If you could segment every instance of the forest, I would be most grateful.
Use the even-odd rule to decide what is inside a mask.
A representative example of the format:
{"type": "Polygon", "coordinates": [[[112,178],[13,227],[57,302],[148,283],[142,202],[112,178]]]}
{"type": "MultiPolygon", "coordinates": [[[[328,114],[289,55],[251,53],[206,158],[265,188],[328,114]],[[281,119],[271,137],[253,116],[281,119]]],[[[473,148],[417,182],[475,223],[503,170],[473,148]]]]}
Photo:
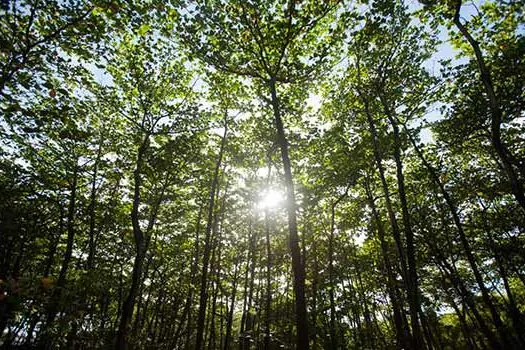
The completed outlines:
{"type": "Polygon", "coordinates": [[[0,15],[0,349],[178,349],[183,350],[356,349],[442,350],[451,349],[525,349],[525,0],[1,0],[0,15]]]}

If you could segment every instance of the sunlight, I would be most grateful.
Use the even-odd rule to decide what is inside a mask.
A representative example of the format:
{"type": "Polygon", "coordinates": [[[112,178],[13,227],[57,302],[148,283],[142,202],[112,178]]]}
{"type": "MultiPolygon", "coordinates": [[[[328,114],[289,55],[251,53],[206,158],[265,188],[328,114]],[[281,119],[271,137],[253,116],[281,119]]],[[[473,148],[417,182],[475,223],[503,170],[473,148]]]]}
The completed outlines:
{"type": "Polygon", "coordinates": [[[269,209],[278,207],[284,200],[284,196],[283,193],[274,189],[270,189],[264,191],[259,194],[259,198],[260,198],[257,206],[261,209],[269,209]]]}

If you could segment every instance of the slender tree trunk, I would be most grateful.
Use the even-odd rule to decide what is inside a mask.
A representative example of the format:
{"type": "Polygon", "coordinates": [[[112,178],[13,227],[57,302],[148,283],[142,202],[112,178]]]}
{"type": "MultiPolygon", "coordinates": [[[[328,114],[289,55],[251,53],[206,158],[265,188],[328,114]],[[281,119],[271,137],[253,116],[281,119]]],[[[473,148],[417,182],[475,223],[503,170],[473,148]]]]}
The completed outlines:
{"type": "Polygon", "coordinates": [[[305,286],[305,282],[306,276],[304,262],[301,256],[297,224],[295,193],[291,168],[291,163],[289,158],[288,145],[281,116],[281,112],[276,89],[276,81],[275,77],[271,77],[269,81],[269,85],[277,135],[277,142],[281,150],[283,166],[287,195],[286,203],[288,215],[289,242],[292,259],[292,264],[294,279],[295,307],[297,334],[297,341],[296,345],[298,350],[309,350],[308,324],[308,319],[306,307],[305,286]]]}
{"type": "Polygon", "coordinates": [[[405,327],[403,322],[399,292],[396,286],[395,277],[391,265],[389,257],[389,251],[387,243],[385,239],[385,230],[376,206],[369,185],[367,178],[365,181],[365,190],[366,188],[369,203],[372,210],[372,214],[375,221],[380,243],[385,270],[387,274],[387,288],[390,300],[392,304],[394,323],[397,343],[396,345],[398,349],[407,348],[409,343],[410,335],[405,331],[405,327]]]}
{"type": "Polygon", "coordinates": [[[317,307],[317,302],[318,286],[320,278],[319,273],[319,269],[320,271],[318,256],[317,241],[313,235],[313,231],[309,229],[308,231],[312,234],[312,248],[313,264],[314,272],[313,270],[312,291],[312,304],[311,302],[312,309],[311,314],[313,330],[311,335],[312,347],[314,350],[318,350],[317,321],[317,316],[318,312],[317,307]]]}
{"type": "MultiPolygon", "coordinates": [[[[265,246],[266,248],[266,288],[265,311],[265,316],[264,325],[265,329],[264,344],[264,350],[269,350],[270,348],[271,332],[270,328],[271,324],[270,320],[271,312],[272,288],[271,290],[271,264],[272,266],[271,253],[270,226],[269,208],[266,207],[264,211],[265,246]]],[[[266,184],[267,190],[270,186],[271,172],[271,160],[269,155],[268,164],[268,170],[267,175],[266,184]]]]}
{"type": "Polygon", "coordinates": [[[203,254],[199,300],[199,306],[197,320],[197,329],[195,350],[203,350],[203,345],[206,313],[208,294],[207,290],[208,280],[208,268],[212,247],[212,233],[215,203],[216,190],[218,186],[219,178],[219,173],[222,162],[224,152],[227,138],[227,124],[226,115],[225,113],[224,133],[221,142],[218,157],[216,164],[210,189],[208,208],[207,223],[205,231],[205,237],[203,254]]]}
{"type": "Polygon", "coordinates": [[[356,272],[357,282],[357,286],[359,290],[359,295],[361,299],[363,307],[363,316],[365,323],[364,336],[365,334],[365,345],[371,349],[377,348],[374,341],[373,328],[372,319],[370,313],[369,304],[365,292],[362,280],[361,273],[361,268],[357,263],[355,267],[356,272]]]}
{"type": "Polygon", "coordinates": [[[390,193],[386,179],[382,156],[381,148],[379,142],[377,130],[369,106],[368,100],[359,92],[360,95],[365,108],[365,113],[367,120],[372,141],[373,150],[374,156],[380,179],[385,200],[389,220],[392,228],[392,232],[397,249],[398,252],[404,285],[408,293],[408,276],[407,261],[399,227],[392,204],[390,193]]]}
{"type": "MultiPolygon", "coordinates": [[[[194,298],[194,291],[195,287],[193,283],[190,283],[188,292],[183,311],[179,323],[176,328],[174,335],[174,340],[179,341],[182,330],[184,323],[186,323],[186,332],[191,335],[191,328],[192,321],[190,316],[190,311],[194,298]]],[[[199,251],[201,223],[203,209],[200,207],[198,215],[195,229],[195,233],[194,254],[190,271],[190,277],[197,275],[199,256],[199,251]]],[[[187,338],[186,344],[190,343],[189,342],[189,335],[187,338]]]]}
{"type": "Polygon", "coordinates": [[[241,319],[241,323],[239,345],[240,350],[248,350],[249,346],[249,340],[247,333],[252,328],[251,313],[251,309],[255,277],[256,253],[256,232],[253,228],[252,223],[252,219],[250,216],[249,229],[249,239],[248,257],[246,269],[244,301],[243,310],[243,314],[241,319]]]}
{"type": "Polygon", "coordinates": [[[487,66],[478,42],[473,37],[465,26],[461,22],[460,17],[460,13],[462,2],[461,0],[455,0],[455,13],[453,18],[453,22],[472,48],[474,52],[480,73],[480,78],[483,85],[489,101],[491,116],[491,142],[496,153],[502,164],[509,181],[513,195],[523,211],[525,212],[525,196],[523,186],[514,168],[511,160],[512,156],[508,149],[501,139],[501,125],[503,118],[503,112],[495,92],[490,71],[487,66]]]}
{"type": "Polygon", "coordinates": [[[209,334],[208,343],[208,350],[215,350],[216,340],[216,327],[215,322],[217,311],[216,313],[217,305],[217,299],[220,287],[220,281],[218,277],[220,275],[221,263],[220,265],[221,255],[221,251],[219,246],[214,249],[219,251],[215,253],[219,255],[216,259],[212,258],[212,260],[216,260],[212,264],[212,271],[215,276],[212,281],[210,281],[212,291],[213,291],[211,298],[211,311],[210,309],[211,318],[209,324],[209,329],[208,336],[209,334]]]}
{"type": "Polygon", "coordinates": [[[346,192],[334,201],[331,205],[330,235],[329,236],[328,258],[329,286],[330,314],[330,331],[331,349],[335,350],[338,349],[338,332],[336,323],[335,292],[335,282],[333,262],[334,262],[335,217],[335,211],[336,207],[343,199],[346,195],[349,187],[347,187],[346,192]]]}
{"type": "Polygon", "coordinates": [[[271,249],[270,232],[270,228],[269,215],[268,208],[266,208],[264,214],[265,229],[266,247],[266,287],[265,310],[265,325],[264,350],[270,350],[270,341],[271,333],[270,329],[271,323],[270,324],[272,292],[271,287],[271,249]]]}
{"type": "Polygon", "coordinates": [[[525,340],[524,336],[525,332],[525,328],[522,319],[523,317],[518,307],[509,283],[506,268],[497,247],[486,216],[486,211],[488,208],[484,207],[483,203],[479,203],[483,206],[482,217],[484,223],[483,225],[488,237],[489,242],[499,274],[504,286],[506,294],[508,314],[509,314],[516,336],[514,340],[516,344],[512,344],[516,347],[525,348],[525,340]]]}
{"type": "MultiPolygon", "coordinates": [[[[247,308],[248,292],[249,276],[250,267],[252,263],[252,231],[251,216],[250,218],[248,230],[247,244],[246,261],[246,266],[244,274],[243,299],[243,308],[240,325],[240,343],[242,343],[243,334],[245,329],[246,318],[247,308]]],[[[240,349],[242,350],[242,345],[240,349]]]]}
{"type": "Polygon", "coordinates": [[[238,260],[235,265],[234,276],[232,283],[232,294],[230,302],[227,318],[226,333],[224,341],[224,350],[230,350],[230,344],[233,325],[233,317],[235,305],[235,301],[237,292],[238,274],[240,262],[238,260]]]}
{"type": "Polygon", "coordinates": [[[459,275],[454,265],[449,263],[443,254],[443,253],[435,244],[432,239],[427,239],[425,242],[427,243],[438,265],[446,278],[448,278],[463,300],[469,308],[477,322],[481,331],[486,337],[493,349],[501,349],[503,348],[497,337],[488,326],[476,306],[474,298],[471,291],[467,289],[467,288],[463,282],[459,277],[459,275]]]}
{"type": "Polygon", "coordinates": [[[60,301],[62,297],[62,293],[66,283],[67,275],[72,257],[75,235],[76,231],[75,227],[76,205],[76,200],[78,176],[78,159],[77,159],[74,166],[72,183],[71,184],[69,201],[67,215],[66,229],[67,233],[66,250],[62,262],[61,267],[57,281],[56,286],[52,295],[51,303],[47,313],[47,320],[46,325],[43,330],[42,347],[46,349],[50,349],[52,345],[52,340],[48,333],[49,329],[53,323],[59,310],[60,301]]]}
{"type": "Polygon", "coordinates": [[[481,291],[483,300],[490,312],[494,323],[504,341],[508,341],[505,336],[506,332],[503,324],[483,280],[482,276],[463,227],[463,225],[459,216],[459,212],[452,198],[441,181],[435,168],[427,161],[419,147],[409,132],[407,133],[416,153],[429,172],[432,179],[438,187],[450,211],[460,239],[461,244],[473,273],[477,284],[481,291]]]}
{"type": "Polygon", "coordinates": [[[474,344],[471,337],[471,333],[469,329],[467,321],[464,314],[459,308],[453,297],[451,297],[449,301],[455,312],[458,317],[461,329],[466,342],[469,349],[472,350],[475,348],[474,344]]]}
{"type": "Polygon", "coordinates": [[[421,332],[421,328],[419,320],[419,315],[421,311],[420,295],[419,290],[416,258],[415,254],[414,239],[408,208],[403,170],[403,163],[401,157],[401,140],[399,132],[399,127],[395,117],[384,95],[379,92],[379,97],[383,106],[386,115],[393,129],[394,141],[394,156],[396,167],[398,190],[402,211],[403,226],[405,234],[407,255],[408,271],[408,287],[409,304],[413,337],[414,341],[413,344],[416,349],[421,349],[425,348],[425,343],[421,332]]]}
{"type": "MultiPolygon", "coordinates": [[[[209,332],[209,341],[208,348],[212,350],[216,349],[216,326],[215,322],[217,313],[217,301],[220,291],[222,300],[222,283],[221,279],[222,261],[222,247],[223,245],[222,238],[224,215],[226,209],[225,205],[227,197],[228,183],[226,183],[222,197],[221,203],[218,210],[219,212],[214,215],[212,233],[213,231],[213,249],[211,262],[210,279],[210,284],[213,291],[211,301],[212,305],[211,310],[211,316],[209,332]]],[[[220,196],[219,187],[217,187],[216,201],[218,201],[220,196]]],[[[222,322],[222,317],[220,321],[222,322]]]]}
{"type": "Polygon", "coordinates": [[[96,183],[98,175],[98,169],[101,158],[102,153],[103,137],[101,136],[98,147],[95,161],[93,171],[91,187],[90,198],[90,202],[88,207],[89,225],[89,231],[88,235],[89,239],[89,249],[87,263],[87,270],[92,270],[94,266],[95,252],[95,234],[96,216],[97,194],[97,190],[96,183]]]}
{"type": "Polygon", "coordinates": [[[146,134],[138,150],[134,173],[134,191],[131,217],[136,253],[133,266],[132,275],[132,282],[127,296],[123,304],[122,311],[117,336],[116,349],[127,350],[129,345],[130,323],[133,316],[133,311],[140,284],[145,256],[147,248],[147,238],[140,226],[139,209],[141,202],[142,171],[145,153],[149,146],[149,139],[150,135],[146,134]]]}
{"type": "Polygon", "coordinates": [[[72,183],[71,187],[67,218],[67,223],[66,227],[67,231],[67,237],[66,250],[57,282],[57,286],[64,287],[66,280],[67,274],[72,256],[75,234],[76,230],[75,229],[76,200],[77,185],[78,177],[78,165],[75,164],[72,183]]]}
{"type": "MultiPolygon", "coordinates": [[[[132,328],[133,332],[133,337],[136,338],[140,333],[143,323],[143,318],[146,314],[151,295],[150,291],[146,300],[146,304],[144,305],[144,301],[142,297],[138,298],[138,300],[135,313],[135,317],[132,328]]],[[[144,291],[145,285],[141,282],[147,279],[148,277],[153,257],[152,254],[147,254],[147,259],[145,259],[146,262],[141,275],[140,283],[137,295],[140,296],[144,295],[144,291]]],[[[155,270],[150,278],[153,280],[155,276],[155,270]]],[[[161,281],[161,285],[164,284],[163,278],[160,277],[161,281]]],[[[180,269],[183,270],[183,268],[180,269]]]]}
{"type": "Polygon", "coordinates": [[[59,209],[60,215],[58,226],[58,235],[52,237],[50,243],[47,255],[43,277],[47,277],[51,274],[59,241],[64,231],[64,211],[61,205],[59,209]]]}

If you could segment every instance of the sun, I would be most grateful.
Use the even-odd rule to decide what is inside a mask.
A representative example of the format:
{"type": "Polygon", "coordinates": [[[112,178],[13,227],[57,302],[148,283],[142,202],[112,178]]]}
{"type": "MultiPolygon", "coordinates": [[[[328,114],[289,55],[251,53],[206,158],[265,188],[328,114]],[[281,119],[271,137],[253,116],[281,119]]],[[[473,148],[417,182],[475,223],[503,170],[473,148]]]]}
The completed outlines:
{"type": "Polygon", "coordinates": [[[257,205],[259,209],[269,209],[278,207],[284,201],[284,197],[283,193],[274,189],[263,190],[259,195],[259,201],[257,205]]]}

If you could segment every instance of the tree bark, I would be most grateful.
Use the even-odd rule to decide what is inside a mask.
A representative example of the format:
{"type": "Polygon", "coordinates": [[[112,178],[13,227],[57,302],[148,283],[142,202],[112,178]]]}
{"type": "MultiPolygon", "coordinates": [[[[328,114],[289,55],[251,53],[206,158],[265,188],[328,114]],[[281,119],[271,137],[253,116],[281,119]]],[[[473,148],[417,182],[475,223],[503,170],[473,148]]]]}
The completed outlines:
{"type": "Polygon", "coordinates": [[[472,292],[468,289],[460,278],[458,273],[454,265],[449,263],[441,250],[435,244],[432,239],[424,240],[428,245],[432,253],[436,260],[436,263],[440,268],[446,278],[448,278],[463,300],[469,308],[478,324],[481,331],[486,337],[493,349],[503,349],[502,345],[497,337],[494,333],[488,326],[477,308],[472,292]]]}
{"type": "Polygon", "coordinates": [[[276,89],[276,77],[271,77],[268,83],[270,91],[274,117],[277,134],[277,142],[280,147],[284,173],[287,195],[286,204],[288,217],[289,239],[289,243],[292,259],[292,266],[294,278],[295,307],[297,334],[297,340],[296,344],[298,350],[309,350],[308,323],[308,319],[306,307],[305,286],[306,273],[300,250],[297,223],[295,194],[291,167],[291,163],[289,158],[288,145],[281,116],[281,112],[276,89]]]}
{"type": "Polygon", "coordinates": [[[487,307],[488,307],[494,323],[504,341],[506,331],[495,306],[491,299],[490,294],[485,285],[482,276],[463,227],[458,210],[455,203],[440,179],[436,169],[427,161],[411,134],[407,129],[407,134],[416,153],[429,172],[432,179],[438,187],[450,211],[459,236],[462,247],[472,270],[477,284],[482,294],[482,298],[487,307]]]}
{"type": "Polygon", "coordinates": [[[344,198],[347,194],[349,187],[348,185],[345,193],[337,198],[331,205],[330,233],[329,237],[328,256],[329,288],[330,312],[330,333],[331,349],[335,350],[338,349],[338,334],[336,322],[335,293],[334,269],[333,265],[334,257],[334,250],[335,228],[335,211],[336,207],[344,198]]]}
{"type": "Polygon", "coordinates": [[[417,266],[415,254],[414,240],[414,236],[412,228],[406,195],[404,175],[403,172],[403,163],[401,157],[401,140],[399,132],[399,127],[395,117],[384,95],[379,92],[379,97],[384,109],[384,111],[393,129],[394,141],[394,157],[396,165],[396,170],[398,190],[402,211],[403,226],[405,234],[407,255],[408,271],[408,290],[410,314],[413,338],[413,346],[417,349],[421,349],[425,348],[425,343],[421,331],[421,326],[419,320],[419,314],[421,310],[418,282],[417,266]]]}
{"type": "Polygon", "coordinates": [[[226,117],[225,115],[224,130],[219,151],[210,188],[208,208],[203,254],[199,300],[199,304],[197,320],[197,328],[195,348],[197,350],[203,350],[203,345],[206,313],[208,294],[207,290],[208,280],[208,268],[212,247],[212,233],[215,204],[215,200],[216,190],[218,186],[220,169],[226,144],[228,130],[226,117]]]}
{"type": "Polygon", "coordinates": [[[382,254],[384,267],[387,274],[387,289],[392,305],[396,338],[397,342],[396,347],[399,349],[407,348],[409,343],[410,335],[405,332],[401,310],[399,292],[396,286],[394,273],[393,273],[389,257],[389,251],[387,243],[385,239],[385,230],[376,206],[369,185],[367,178],[365,181],[365,187],[372,212],[379,238],[382,254]]]}
{"type": "Polygon", "coordinates": [[[226,332],[223,350],[230,350],[230,344],[233,325],[233,315],[235,306],[235,302],[237,291],[238,274],[240,262],[238,260],[235,265],[234,275],[232,283],[232,294],[229,308],[227,317],[226,332]]]}
{"type": "Polygon", "coordinates": [[[502,164],[509,181],[513,195],[523,211],[525,213],[525,196],[523,186],[515,170],[511,161],[511,154],[501,138],[501,126],[503,119],[503,112],[495,92],[490,71],[487,66],[479,44],[473,37],[465,26],[461,22],[460,17],[460,13],[462,2],[461,0],[455,0],[455,13],[453,18],[453,22],[456,26],[462,35],[467,41],[473,49],[480,74],[480,78],[483,85],[489,101],[491,116],[491,142],[496,153],[502,164]]]}
{"type": "MultiPolygon", "coordinates": [[[[410,286],[410,281],[405,250],[402,240],[400,230],[394,211],[384,169],[381,149],[379,143],[377,131],[373,118],[369,109],[368,101],[363,97],[361,97],[365,107],[365,111],[372,140],[373,150],[374,156],[380,179],[385,200],[388,216],[392,230],[392,232],[396,245],[400,263],[402,277],[407,294],[412,303],[414,300],[412,295],[411,299],[412,288],[410,286]]],[[[410,337],[410,344],[405,344],[415,350],[419,349],[414,342],[417,342],[416,337],[410,337]]],[[[405,329],[404,334],[407,335],[409,334],[405,329]]],[[[360,92],[359,96],[363,96],[360,92]]],[[[409,324],[403,324],[406,326],[409,324]]]]}
{"type": "Polygon", "coordinates": [[[271,324],[270,321],[272,292],[271,287],[271,250],[270,231],[270,227],[268,207],[267,209],[266,207],[264,215],[265,228],[266,250],[266,287],[265,310],[265,325],[264,350],[270,350],[270,345],[271,333],[270,328],[271,324]]]}
{"type": "MultiPolygon", "coordinates": [[[[187,334],[185,347],[189,345],[189,334],[191,334],[191,326],[192,322],[191,317],[191,308],[194,298],[194,292],[195,286],[191,283],[190,283],[187,297],[185,303],[183,311],[175,332],[174,335],[177,343],[180,337],[184,323],[186,323],[186,330],[187,334]]],[[[199,236],[200,236],[202,213],[203,210],[201,206],[198,215],[195,230],[194,254],[190,270],[190,278],[197,274],[199,258],[199,247],[200,241],[199,236]]]]}
{"type": "Polygon", "coordinates": [[[46,325],[43,329],[42,347],[49,350],[52,346],[52,340],[48,333],[49,329],[53,323],[59,310],[60,301],[62,297],[62,293],[66,283],[67,275],[72,257],[73,248],[76,230],[75,227],[76,205],[76,199],[78,179],[78,159],[75,159],[75,163],[73,171],[73,177],[70,189],[70,194],[67,215],[66,227],[67,235],[66,247],[55,289],[52,295],[51,302],[47,314],[47,320],[46,325]]]}
{"type": "Polygon", "coordinates": [[[116,349],[126,350],[129,346],[130,322],[133,316],[133,311],[141,279],[144,261],[147,248],[147,238],[140,226],[139,209],[141,202],[142,170],[144,163],[144,157],[149,145],[149,136],[148,132],[144,137],[142,142],[138,150],[134,173],[134,191],[132,209],[130,216],[131,217],[136,253],[133,266],[131,285],[127,297],[124,302],[122,308],[122,313],[117,334],[116,349]]]}
{"type": "Polygon", "coordinates": [[[95,252],[95,232],[96,218],[97,192],[96,183],[98,175],[98,169],[101,158],[102,153],[103,137],[101,136],[98,147],[95,161],[93,171],[91,187],[90,198],[90,203],[88,208],[89,224],[89,249],[87,263],[87,270],[92,270],[94,266],[95,252]]]}

